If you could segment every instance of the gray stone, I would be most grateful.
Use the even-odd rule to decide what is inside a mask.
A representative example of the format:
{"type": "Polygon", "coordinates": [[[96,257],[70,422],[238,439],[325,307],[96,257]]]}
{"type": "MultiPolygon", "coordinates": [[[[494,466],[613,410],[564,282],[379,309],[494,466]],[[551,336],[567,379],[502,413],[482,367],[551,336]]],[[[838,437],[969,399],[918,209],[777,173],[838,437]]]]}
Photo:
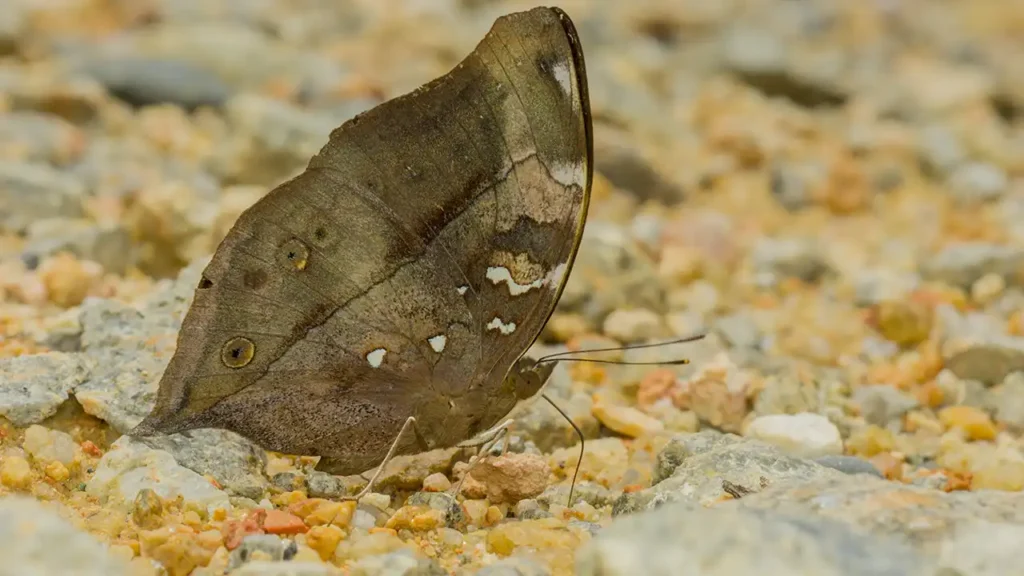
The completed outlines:
{"type": "Polygon", "coordinates": [[[948,571],[942,574],[951,574],[975,576],[1000,576],[1014,573],[1020,569],[1020,544],[1024,539],[1024,525],[987,521],[967,521],[957,526],[953,534],[942,542],[938,555],[938,569],[948,571]]]}
{"type": "MultiPolygon", "coordinates": [[[[1017,537],[1024,522],[1024,494],[990,490],[946,492],[941,485],[936,489],[891,482],[865,475],[842,476],[813,480],[800,484],[777,484],[720,506],[760,510],[808,518],[824,515],[833,520],[844,523],[859,532],[893,539],[913,547],[925,558],[937,559],[944,548],[963,550],[963,534],[982,523],[991,523],[986,530],[992,540],[1006,542],[1009,536],[1017,537]]],[[[972,563],[984,555],[984,549],[979,549],[977,554],[971,554],[972,563]]],[[[1013,573],[1015,569],[1005,564],[1003,573],[1013,573]]],[[[1006,559],[1006,555],[996,555],[997,563],[1006,559]]]]}
{"type": "Polygon", "coordinates": [[[730,434],[725,434],[712,430],[707,430],[699,433],[673,436],[657,455],[654,473],[652,479],[652,486],[672,476],[676,470],[688,459],[696,455],[714,450],[740,441],[740,437],[730,434]]]}
{"type": "Polygon", "coordinates": [[[288,492],[298,490],[307,490],[308,486],[305,476],[292,472],[281,472],[274,475],[270,479],[270,483],[273,489],[283,492],[288,492]]]}
{"type": "Polygon", "coordinates": [[[959,165],[966,160],[967,156],[962,143],[955,133],[945,126],[934,124],[923,127],[918,136],[918,153],[923,165],[935,175],[941,176],[951,172],[959,165]]]}
{"type": "Polygon", "coordinates": [[[0,359],[0,416],[5,417],[17,426],[23,427],[40,422],[56,413],[59,406],[68,399],[71,392],[88,377],[89,369],[87,362],[81,355],[52,352],[0,359]]]}
{"type": "Polygon", "coordinates": [[[27,231],[27,245],[23,252],[23,256],[40,259],[61,252],[68,252],[79,258],[96,262],[102,266],[107,273],[122,274],[134,263],[135,248],[129,232],[119,223],[98,224],[85,220],[60,219],[41,220],[33,223],[27,231]]]}
{"type": "Polygon", "coordinates": [[[337,499],[341,497],[355,495],[367,481],[351,477],[342,477],[315,470],[309,472],[306,478],[309,496],[318,498],[337,499]]]}
{"type": "Polygon", "coordinates": [[[788,59],[787,49],[783,40],[770,30],[743,26],[735,26],[722,37],[723,62],[729,70],[743,75],[762,76],[785,74],[788,59]]]}
{"type": "Polygon", "coordinates": [[[92,361],[94,368],[87,379],[76,388],[76,397],[86,412],[107,422],[118,432],[127,433],[145,417],[155,404],[158,381],[175,346],[176,336],[168,327],[154,325],[152,316],[143,315],[138,309],[112,300],[87,299],[80,308],[82,331],[81,339],[83,352],[92,361]]]}
{"type": "Polygon", "coordinates": [[[732,435],[701,433],[674,437],[658,457],[653,486],[641,491],[623,494],[613,505],[614,516],[657,508],[665,504],[678,501],[696,502],[707,505],[717,501],[724,493],[723,480],[756,491],[764,484],[772,485],[805,482],[812,479],[838,476],[842,474],[809,460],[790,457],[771,445],[739,438],[732,435]]]}
{"type": "Polygon", "coordinates": [[[283,561],[288,544],[279,537],[271,534],[252,534],[244,537],[240,545],[232,551],[229,557],[227,569],[231,571],[236,569],[250,561],[253,553],[257,551],[267,555],[271,561],[283,561]]]}
{"type": "Polygon", "coordinates": [[[951,345],[944,355],[946,368],[960,378],[966,380],[975,380],[991,386],[1003,381],[1010,373],[1024,371],[1024,337],[1014,336],[993,335],[983,339],[964,344],[951,345]]]}
{"type": "Polygon", "coordinates": [[[862,415],[869,423],[884,427],[899,419],[907,412],[917,407],[919,403],[915,398],[899,390],[892,386],[883,384],[859,387],[854,390],[852,397],[853,402],[859,406],[862,415]]]}
{"type": "Polygon", "coordinates": [[[993,394],[992,399],[996,420],[1006,424],[1018,431],[1024,430],[1024,372],[1014,372],[1005,378],[1002,384],[992,390],[993,394]]]}
{"type": "Polygon", "coordinates": [[[867,474],[881,478],[882,474],[871,462],[855,456],[835,455],[826,455],[813,459],[816,463],[850,475],[863,474],[867,474]]]}
{"type": "Polygon", "coordinates": [[[99,57],[83,63],[79,68],[79,72],[98,81],[114,96],[133,106],[143,106],[161,104],[172,104],[190,110],[202,106],[221,107],[231,95],[231,88],[215,74],[191,63],[169,59],[153,58],[113,57],[109,58],[99,57]]]}
{"type": "Polygon", "coordinates": [[[425,506],[438,511],[442,512],[445,525],[452,528],[465,525],[466,519],[462,508],[454,498],[448,492],[415,492],[406,501],[405,505],[425,506]]]}
{"type": "Polygon", "coordinates": [[[228,494],[212,485],[208,479],[193,471],[178,464],[170,453],[162,450],[155,450],[127,436],[121,436],[102,457],[86,487],[86,492],[108,506],[123,509],[129,508],[139,492],[148,487],[164,500],[173,500],[180,495],[186,504],[194,505],[204,510],[230,507],[228,494]]]}
{"type": "MultiPolygon", "coordinates": [[[[596,508],[611,505],[619,495],[620,491],[613,491],[598,484],[587,481],[577,482],[573,491],[573,503],[585,502],[596,508]]],[[[567,506],[570,487],[567,483],[550,486],[535,499],[545,507],[549,508],[553,505],[567,506]]]]}
{"type": "Polygon", "coordinates": [[[59,217],[79,217],[83,215],[82,201],[85,189],[80,182],[46,165],[0,161],[0,231],[22,233],[35,221],[46,218],[59,217]]]}
{"type": "Polygon", "coordinates": [[[752,265],[757,273],[771,277],[776,282],[787,277],[794,277],[809,282],[817,280],[829,269],[817,241],[810,239],[785,239],[761,238],[756,243],[751,254],[752,265]]]}
{"type": "Polygon", "coordinates": [[[642,200],[653,200],[668,204],[672,204],[682,201],[685,195],[681,187],[665,178],[643,157],[642,153],[633,147],[621,143],[615,144],[607,143],[597,147],[595,154],[597,160],[595,169],[603,175],[616,187],[630,192],[642,200]]]}
{"type": "Polygon", "coordinates": [[[522,520],[531,519],[537,519],[552,516],[548,511],[542,508],[538,500],[532,499],[523,499],[516,503],[513,509],[514,516],[522,520]]]}
{"type": "Polygon", "coordinates": [[[752,87],[771,97],[785,97],[797,104],[811,107],[841,104],[847,97],[847,88],[841,82],[845,66],[843,55],[839,53],[816,53],[810,58],[792,51],[782,37],[771,27],[758,21],[757,25],[741,24],[734,26],[721,35],[721,55],[723,66],[752,87]]]}
{"type": "Polygon", "coordinates": [[[740,348],[758,348],[762,337],[761,331],[751,317],[747,314],[737,312],[720,318],[715,323],[715,329],[730,346],[740,348]]]}
{"type": "Polygon", "coordinates": [[[758,414],[789,414],[818,411],[820,392],[815,385],[797,380],[790,371],[783,371],[778,374],[766,377],[764,387],[754,401],[754,411],[758,414]]]}
{"type": "Polygon", "coordinates": [[[1024,248],[989,244],[980,242],[958,242],[949,244],[938,253],[923,261],[920,266],[920,272],[924,278],[942,282],[969,290],[972,284],[985,275],[992,273],[1000,275],[1009,281],[1014,280],[1014,276],[1024,265],[1024,248]]]}
{"type": "MultiPolygon", "coordinates": [[[[134,28],[115,36],[109,36],[98,46],[69,43],[62,47],[63,55],[74,69],[88,69],[86,64],[91,61],[126,60],[146,60],[152,62],[174,62],[175,69],[188,65],[212,74],[232,90],[256,91],[274,79],[302,82],[306,80],[324,82],[315,78],[316,73],[325,76],[331,71],[334,80],[340,79],[344,71],[336,62],[331,70],[317,63],[312,65],[305,60],[322,60],[315,55],[288,44],[246,23],[225,21],[201,21],[197,22],[159,22],[149,26],[134,28]]],[[[170,79],[161,77],[159,87],[164,87],[170,79]]]]}
{"type": "Polygon", "coordinates": [[[948,180],[948,188],[950,193],[956,201],[965,204],[974,204],[998,200],[1007,190],[1009,185],[1009,179],[1004,170],[991,164],[979,162],[970,162],[957,167],[948,180]]]}
{"type": "Polygon", "coordinates": [[[232,432],[219,429],[199,429],[178,434],[143,438],[139,440],[155,450],[163,450],[173,455],[177,463],[202,475],[210,475],[229,493],[258,501],[262,499],[269,483],[263,473],[267,463],[266,452],[248,440],[232,432]]]}
{"type": "Polygon", "coordinates": [[[604,576],[698,574],[706,576],[727,576],[737,574],[758,574],[764,576],[787,576],[793,574],[813,574],[843,576],[925,576],[931,574],[927,560],[899,541],[863,534],[840,523],[821,517],[792,515],[717,507],[708,509],[691,502],[668,505],[655,511],[620,518],[578,552],[575,573],[581,576],[604,576]]]}
{"type": "Polygon", "coordinates": [[[435,560],[419,557],[409,550],[400,550],[386,554],[364,557],[349,564],[349,576],[446,576],[448,573],[438,565],[435,560]]]}
{"type": "Polygon", "coordinates": [[[16,111],[0,115],[0,142],[20,151],[19,158],[31,163],[65,165],[75,161],[84,148],[86,138],[80,129],[57,116],[31,111],[16,111]]]}
{"type": "Polygon", "coordinates": [[[137,425],[151,410],[155,403],[159,380],[176,346],[178,329],[191,301],[197,282],[209,258],[202,258],[183,269],[176,280],[164,282],[161,287],[145,298],[137,308],[114,300],[89,298],[80,306],[79,321],[82,327],[81,348],[92,363],[93,369],[88,379],[77,387],[75,393],[86,412],[104,420],[120,433],[126,433],[137,425]]]}
{"type": "Polygon", "coordinates": [[[806,207],[812,203],[811,191],[821,183],[827,175],[823,167],[817,164],[805,164],[799,165],[787,163],[774,166],[771,171],[771,178],[770,189],[772,194],[781,205],[788,210],[795,211],[806,207]]]}
{"type": "Polygon", "coordinates": [[[0,556],[4,559],[0,567],[0,576],[47,576],[59,574],[74,574],[78,576],[126,576],[132,573],[126,561],[110,554],[106,546],[89,534],[75,528],[57,512],[55,508],[27,497],[17,496],[0,497],[0,556]]]}

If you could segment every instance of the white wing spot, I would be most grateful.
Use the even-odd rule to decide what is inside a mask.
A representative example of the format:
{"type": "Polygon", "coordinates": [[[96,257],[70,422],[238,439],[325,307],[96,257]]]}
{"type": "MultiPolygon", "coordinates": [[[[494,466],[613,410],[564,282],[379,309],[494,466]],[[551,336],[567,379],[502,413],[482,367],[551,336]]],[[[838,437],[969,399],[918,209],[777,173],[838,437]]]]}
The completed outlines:
{"type": "Polygon", "coordinates": [[[516,328],[516,324],[513,322],[506,323],[498,317],[494,317],[486,326],[487,329],[497,329],[504,335],[512,334],[516,328]]]}
{"type": "Polygon", "coordinates": [[[387,353],[387,350],[384,348],[378,348],[366,354],[366,359],[370,365],[374,368],[379,368],[382,364],[387,353]]]}
{"type": "Polygon", "coordinates": [[[554,64],[552,71],[554,77],[566,95],[572,96],[571,76],[568,64],[563,61],[554,64]]]}
{"type": "Polygon", "coordinates": [[[469,286],[467,285],[462,285],[464,286],[460,286],[456,289],[459,295],[465,295],[468,290],[469,286]]]}
{"type": "Polygon", "coordinates": [[[444,349],[446,345],[446,337],[443,333],[429,338],[428,337],[428,342],[433,350],[437,353],[441,353],[444,349]]]}
{"type": "Polygon", "coordinates": [[[495,284],[503,282],[507,283],[511,296],[520,295],[529,291],[529,290],[542,287],[546,280],[542,278],[528,284],[519,284],[513,279],[509,270],[505,267],[497,266],[488,268],[486,274],[486,278],[490,280],[495,284]]]}

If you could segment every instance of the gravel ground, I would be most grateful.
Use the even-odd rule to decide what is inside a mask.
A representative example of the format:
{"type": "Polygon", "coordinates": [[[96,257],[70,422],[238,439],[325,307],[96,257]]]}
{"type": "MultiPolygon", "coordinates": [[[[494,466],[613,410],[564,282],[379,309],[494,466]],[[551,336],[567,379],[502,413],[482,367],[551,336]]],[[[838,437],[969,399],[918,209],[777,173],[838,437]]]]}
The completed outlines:
{"type": "Polygon", "coordinates": [[[588,437],[584,458],[570,426],[543,402],[522,410],[506,448],[473,470],[455,506],[442,493],[463,475],[466,454],[449,449],[393,461],[372,493],[358,503],[337,501],[366,481],[314,472],[315,459],[266,452],[234,434],[211,429],[141,442],[121,436],[149,411],[201,269],[238,214],[273,186],[298,172],[342,120],[444,73],[471,50],[498,16],[533,4],[494,0],[4,0],[0,16],[0,576],[75,575],[602,575],[1019,575],[1024,522],[1024,0],[826,0],[565,0],[586,52],[594,119],[596,170],[590,216],[573,275],[537,349],[573,350],[708,333],[703,342],[606,355],[631,362],[688,357],[689,366],[559,365],[547,388],[588,437]],[[581,481],[570,504],[567,483],[578,463],[581,481]]]}

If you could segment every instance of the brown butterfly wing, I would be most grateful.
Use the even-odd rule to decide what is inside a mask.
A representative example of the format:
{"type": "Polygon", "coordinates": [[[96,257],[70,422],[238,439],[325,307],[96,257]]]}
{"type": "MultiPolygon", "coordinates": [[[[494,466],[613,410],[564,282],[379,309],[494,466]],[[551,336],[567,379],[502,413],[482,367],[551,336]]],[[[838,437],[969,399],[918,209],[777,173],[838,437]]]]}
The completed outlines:
{"type": "Polygon", "coordinates": [[[408,440],[402,451],[450,444],[463,439],[480,415],[462,415],[456,427],[450,422],[451,398],[474,397],[474,406],[534,340],[554,306],[582,232],[590,174],[590,131],[581,56],[570,23],[559,10],[538,9],[499,19],[477,49],[451,73],[406,96],[385,103],[340,126],[303,174],[275,189],[241,216],[209,264],[179,335],[178,348],[161,381],[156,408],[133,433],[141,434],[207,427],[231,428],[271,450],[325,456],[337,472],[359,472],[379,462],[406,417],[416,416],[422,437],[408,440]]]}

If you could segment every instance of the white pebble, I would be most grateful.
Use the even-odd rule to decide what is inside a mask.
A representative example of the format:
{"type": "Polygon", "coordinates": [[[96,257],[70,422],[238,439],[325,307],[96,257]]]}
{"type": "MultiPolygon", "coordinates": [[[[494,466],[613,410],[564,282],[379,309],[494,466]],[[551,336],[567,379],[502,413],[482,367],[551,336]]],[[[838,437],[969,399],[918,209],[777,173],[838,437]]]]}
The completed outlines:
{"type": "Polygon", "coordinates": [[[51,430],[39,425],[33,425],[26,429],[22,447],[36,460],[43,463],[58,461],[69,467],[75,459],[77,445],[71,436],[58,430],[51,430]]]}
{"type": "Polygon", "coordinates": [[[793,415],[783,414],[759,416],[748,425],[745,436],[774,444],[787,453],[795,457],[811,458],[835,454],[842,454],[843,450],[842,440],[838,428],[824,416],[812,413],[802,413],[793,415]]]}

